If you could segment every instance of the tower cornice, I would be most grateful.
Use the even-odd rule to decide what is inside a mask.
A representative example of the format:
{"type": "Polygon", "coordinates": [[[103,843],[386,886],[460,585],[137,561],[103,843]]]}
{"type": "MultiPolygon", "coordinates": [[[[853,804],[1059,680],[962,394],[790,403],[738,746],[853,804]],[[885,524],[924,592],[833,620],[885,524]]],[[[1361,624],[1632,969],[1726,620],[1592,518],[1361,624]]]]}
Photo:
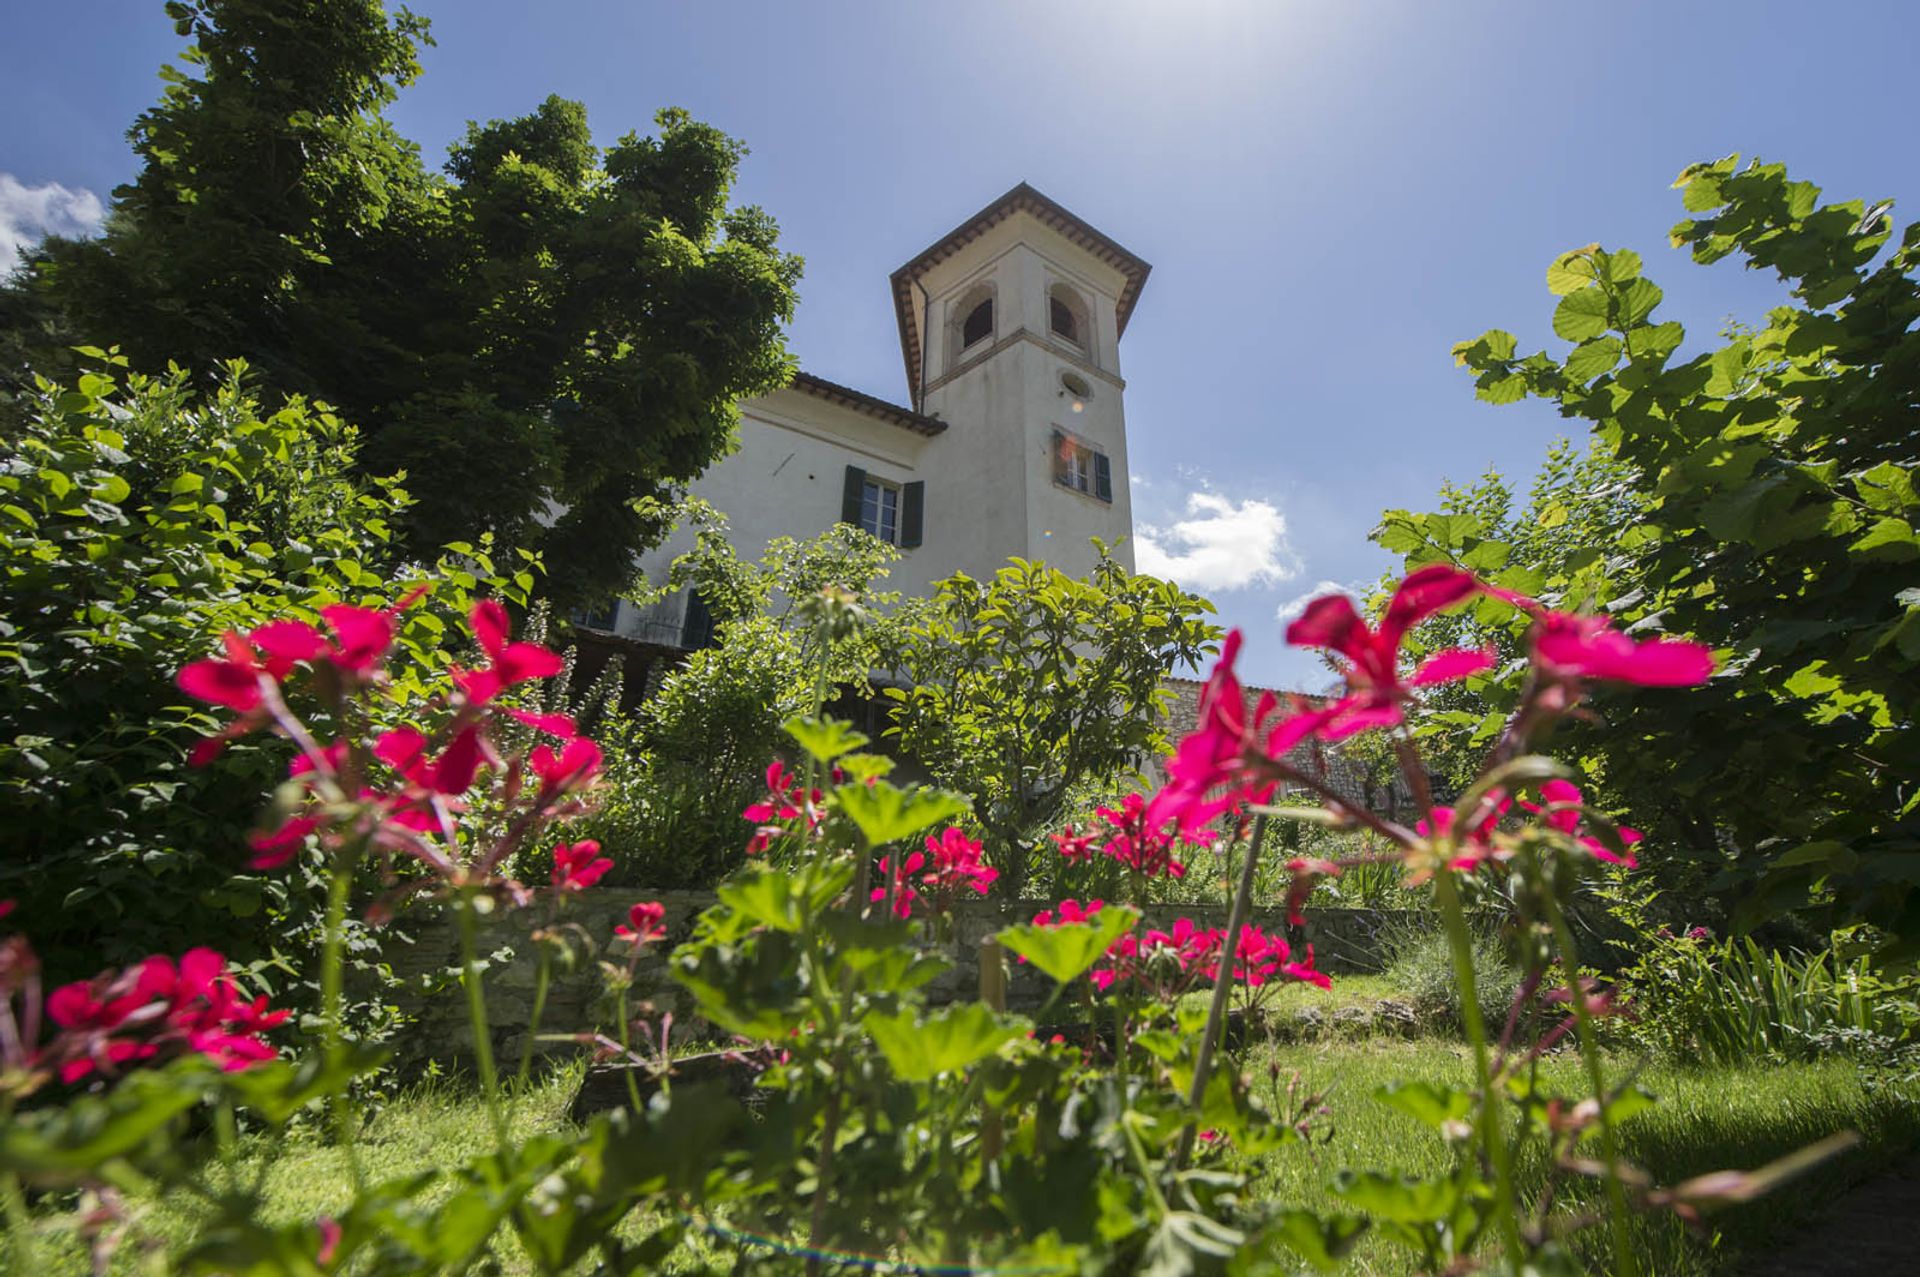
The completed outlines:
{"type": "Polygon", "coordinates": [[[1152,266],[1076,215],[1023,181],[990,203],[890,275],[911,402],[918,406],[923,393],[922,370],[926,342],[923,311],[914,298],[914,286],[924,275],[1006,219],[1024,211],[1077,246],[1120,273],[1124,282],[1117,301],[1117,334],[1123,334],[1152,266]]]}

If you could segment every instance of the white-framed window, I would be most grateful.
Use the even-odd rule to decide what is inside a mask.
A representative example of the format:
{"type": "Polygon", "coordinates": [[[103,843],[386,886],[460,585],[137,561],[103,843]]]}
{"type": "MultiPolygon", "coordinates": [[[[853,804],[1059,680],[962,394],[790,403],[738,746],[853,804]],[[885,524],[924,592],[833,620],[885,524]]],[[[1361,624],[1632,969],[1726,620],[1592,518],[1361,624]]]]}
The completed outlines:
{"type": "Polygon", "coordinates": [[[890,544],[899,544],[900,486],[867,476],[863,481],[860,505],[860,526],[875,537],[890,544]]]}
{"type": "Polygon", "coordinates": [[[1112,500],[1111,462],[1105,452],[1091,443],[1056,428],[1052,435],[1054,483],[1109,504],[1112,500]]]}
{"type": "Polygon", "coordinates": [[[1070,442],[1062,459],[1060,481],[1066,486],[1084,493],[1090,491],[1092,483],[1092,456],[1087,450],[1070,442]]]}

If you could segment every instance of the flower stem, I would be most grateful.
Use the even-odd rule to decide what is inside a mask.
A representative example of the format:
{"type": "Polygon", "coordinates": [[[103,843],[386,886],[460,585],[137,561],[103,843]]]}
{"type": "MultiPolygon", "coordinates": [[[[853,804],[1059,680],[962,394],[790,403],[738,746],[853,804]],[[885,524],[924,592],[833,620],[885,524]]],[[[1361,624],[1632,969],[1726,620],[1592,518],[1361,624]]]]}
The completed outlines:
{"type": "Polygon", "coordinates": [[[476,953],[476,913],[470,893],[463,892],[455,903],[462,958],[462,979],[467,995],[471,1031],[474,1042],[477,1066],[491,1122],[501,1154],[505,1157],[509,1148],[508,1130],[501,1102],[485,1006],[485,1000],[476,953]]]}
{"type": "MultiPolygon", "coordinates": [[[[346,851],[337,858],[329,881],[328,910],[325,923],[321,967],[323,1030],[323,1048],[330,1061],[343,1049],[343,955],[345,920],[350,898],[356,855],[346,851]]],[[[364,1184],[354,1136],[354,1116],[351,1099],[344,1081],[329,1095],[334,1141],[344,1151],[356,1193],[364,1184]]]]}
{"type": "Polygon", "coordinates": [[[1435,875],[1435,888],[1452,951],[1461,1004],[1462,1017],[1474,1052],[1477,1083],[1481,1096],[1480,1136],[1495,1177],[1496,1211],[1510,1270],[1519,1271],[1526,1255],[1519,1224],[1519,1212],[1508,1144],[1494,1078],[1473,963],[1472,941],[1453,870],[1443,867],[1435,875]]]}
{"type": "Polygon", "coordinates": [[[545,942],[536,942],[538,946],[538,958],[535,990],[526,1038],[517,1072],[517,1085],[524,1087],[529,1077],[535,1045],[549,990],[551,971],[551,957],[545,942]]]}
{"type": "Polygon", "coordinates": [[[1182,1131],[1174,1160],[1174,1170],[1183,1169],[1191,1153],[1197,1130],[1198,1115],[1204,1096],[1217,1044],[1221,1036],[1240,933],[1248,915],[1258,859],[1263,843],[1268,817],[1261,815],[1256,818],[1241,866],[1240,878],[1230,911],[1205,1029],[1197,1050],[1189,1103],[1193,1111],[1182,1131]]]}
{"type": "Polygon", "coordinates": [[[1596,1105],[1602,1150],[1606,1165],[1606,1183],[1615,1255],[1615,1272],[1622,1277],[1637,1277],[1638,1270],[1633,1251],[1627,1198],[1620,1176],[1618,1143],[1608,1111],[1609,1101],[1600,1054],[1579,973],[1575,943],[1559,900],[1550,889],[1542,893],[1564,974],[1581,1052],[1596,1105]]]}
{"type": "Polygon", "coordinates": [[[630,1014],[627,988],[624,984],[619,990],[617,1004],[619,1040],[622,1048],[622,1073],[630,1100],[632,1117],[638,1121],[644,1108],[635,1076],[634,1059],[631,1044],[630,1014]]]}

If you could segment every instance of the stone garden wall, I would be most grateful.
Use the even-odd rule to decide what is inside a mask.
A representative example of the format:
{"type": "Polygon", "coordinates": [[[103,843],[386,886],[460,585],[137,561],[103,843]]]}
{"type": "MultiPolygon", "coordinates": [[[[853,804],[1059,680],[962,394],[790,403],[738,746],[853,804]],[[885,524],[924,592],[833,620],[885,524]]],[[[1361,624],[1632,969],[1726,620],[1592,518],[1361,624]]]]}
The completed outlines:
{"type": "MultiPolygon", "coordinates": [[[[459,965],[457,937],[448,919],[415,918],[412,943],[390,943],[386,956],[412,987],[404,1008],[418,1019],[406,1038],[404,1055],[423,1058],[463,1054],[470,1040],[464,1000],[451,980],[459,965]],[[440,976],[438,992],[429,986],[440,976]]],[[[571,900],[564,920],[604,946],[634,900],[657,899],[665,906],[668,942],[651,950],[639,968],[633,1003],[651,1000],[658,1010],[674,1012],[676,1037],[705,1036],[681,990],[669,977],[665,955],[691,932],[696,915],[715,902],[711,891],[652,892],[622,888],[590,890],[571,900]]],[[[493,958],[487,977],[488,1011],[496,1047],[505,1062],[515,1061],[526,1039],[535,990],[536,966],[525,936],[528,919],[520,914],[483,932],[480,952],[493,958]]],[[[1414,915],[1374,909],[1326,908],[1309,911],[1306,927],[1291,941],[1313,945],[1320,968],[1334,974],[1378,970],[1381,934],[1414,915]]],[[[975,902],[958,907],[949,956],[955,965],[929,987],[934,1002],[977,996],[979,943],[1005,926],[1027,920],[1054,902],[975,902]]],[[[589,958],[574,972],[554,971],[540,1032],[567,1033],[614,1023],[610,1005],[601,1005],[603,978],[596,962],[589,958]]],[[[1181,915],[1209,927],[1225,927],[1227,906],[1156,905],[1143,908],[1148,924],[1164,928],[1181,915]]],[[[1046,977],[1021,964],[1009,963],[1008,999],[1011,1007],[1034,1006],[1047,994],[1046,977]]],[[[1252,919],[1261,929],[1287,931],[1282,908],[1255,908],[1252,919]]]]}

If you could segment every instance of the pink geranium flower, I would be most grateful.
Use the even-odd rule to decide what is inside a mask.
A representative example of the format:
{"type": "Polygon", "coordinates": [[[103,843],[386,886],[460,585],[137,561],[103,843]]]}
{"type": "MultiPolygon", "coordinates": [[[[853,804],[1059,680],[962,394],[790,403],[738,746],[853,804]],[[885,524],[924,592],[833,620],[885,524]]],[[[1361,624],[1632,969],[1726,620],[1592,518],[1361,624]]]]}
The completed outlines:
{"type": "Polygon", "coordinates": [[[195,948],[177,961],[157,955],[126,971],[59,987],[46,998],[46,1016],[59,1030],[52,1040],[34,1053],[33,1062],[53,1069],[63,1082],[73,1083],[95,1073],[185,1050],[202,1055],[230,1072],[276,1057],[276,1051],[260,1036],[288,1020],[289,1011],[270,1011],[263,997],[250,1002],[240,997],[221,954],[206,948],[195,948]]]}
{"type": "Polygon", "coordinates": [[[542,744],[535,747],[529,756],[529,767],[541,780],[540,799],[543,803],[560,794],[583,787],[597,777],[603,762],[602,753],[597,744],[587,737],[577,737],[570,741],[557,753],[548,745],[542,744]]]}
{"type": "Polygon", "coordinates": [[[1593,679],[1653,687],[1692,686],[1708,680],[1714,668],[1712,649],[1700,643],[1658,637],[1639,642],[1613,628],[1607,617],[1548,612],[1540,617],[1531,646],[1537,667],[1548,676],[1566,680],[1593,679]]]}
{"type": "Polygon", "coordinates": [[[658,902],[638,902],[631,906],[628,913],[628,923],[615,926],[615,934],[621,941],[635,946],[658,942],[664,939],[666,934],[664,926],[665,906],[658,902]]]}
{"type": "Polygon", "coordinates": [[[1435,654],[1403,680],[1399,671],[1399,652],[1407,632],[1422,620],[1473,595],[1483,587],[1472,574],[1445,564],[1433,564],[1409,574],[1396,590],[1377,628],[1369,626],[1345,595],[1327,595],[1313,601],[1285,632],[1289,644],[1328,650],[1342,659],[1349,694],[1328,708],[1326,722],[1316,728],[1316,734],[1331,742],[1361,731],[1396,725],[1404,718],[1402,706],[1415,689],[1462,680],[1492,667],[1496,658],[1492,649],[1448,649],[1435,654]]]}
{"type": "MultiPolygon", "coordinates": [[[[1555,779],[1542,784],[1539,789],[1545,805],[1521,801],[1520,806],[1540,816],[1548,827],[1571,838],[1598,860],[1630,868],[1637,868],[1637,860],[1630,850],[1623,854],[1612,851],[1599,838],[1580,833],[1584,800],[1582,791],[1570,781],[1555,779]]],[[[1616,829],[1620,841],[1629,848],[1643,839],[1642,833],[1634,829],[1619,825],[1616,829]]]]}
{"type": "Polygon", "coordinates": [[[1310,709],[1300,697],[1284,704],[1273,693],[1265,691],[1250,714],[1234,666],[1244,637],[1237,628],[1228,634],[1219,657],[1200,695],[1198,727],[1181,741],[1174,756],[1167,761],[1168,782],[1149,804],[1145,819],[1156,829],[1172,823],[1188,837],[1239,804],[1265,802],[1271,795],[1273,783],[1249,773],[1249,761],[1282,756],[1327,722],[1326,711],[1310,709]]]}
{"type": "MultiPolygon", "coordinates": [[[[803,780],[791,773],[777,757],[769,763],[765,773],[766,791],[762,798],[743,809],[742,818],[755,824],[756,828],[746,848],[747,854],[754,855],[767,851],[775,839],[787,834],[789,823],[805,817],[809,830],[819,823],[822,792],[816,788],[809,795],[805,793],[803,780]]],[[[839,770],[835,768],[835,782],[840,782],[839,770]]]]}
{"type": "MultiPolygon", "coordinates": [[[[474,605],[469,614],[469,623],[476,640],[488,659],[488,665],[476,671],[453,670],[452,677],[473,704],[484,705],[505,688],[518,683],[552,676],[560,672],[564,663],[559,655],[538,644],[509,641],[510,623],[506,608],[496,600],[482,600],[474,605]]],[[[571,730],[557,734],[570,736],[571,730]]]]}
{"type": "Polygon", "coordinates": [[[558,844],[554,850],[554,866],[551,879],[553,887],[559,892],[577,892],[593,886],[613,867],[612,858],[599,855],[602,847],[596,840],[583,840],[573,844],[558,844]]]}
{"type": "MultiPolygon", "coordinates": [[[[911,915],[913,902],[931,896],[936,912],[946,912],[963,887],[985,896],[1000,874],[983,862],[983,845],[952,825],[940,835],[925,838],[925,852],[915,851],[902,860],[892,912],[903,920],[911,915]]],[[[882,858],[878,865],[884,882],[892,877],[892,858],[882,858]]],[[[887,884],[871,890],[870,901],[880,903],[887,897],[887,884]]]]}

